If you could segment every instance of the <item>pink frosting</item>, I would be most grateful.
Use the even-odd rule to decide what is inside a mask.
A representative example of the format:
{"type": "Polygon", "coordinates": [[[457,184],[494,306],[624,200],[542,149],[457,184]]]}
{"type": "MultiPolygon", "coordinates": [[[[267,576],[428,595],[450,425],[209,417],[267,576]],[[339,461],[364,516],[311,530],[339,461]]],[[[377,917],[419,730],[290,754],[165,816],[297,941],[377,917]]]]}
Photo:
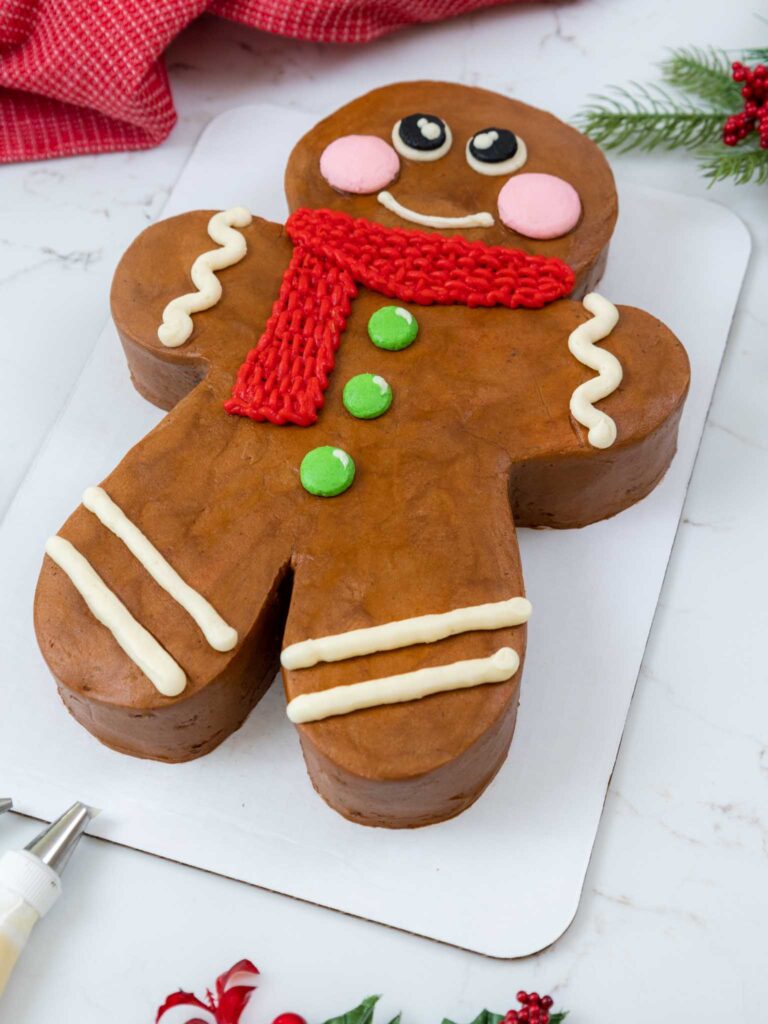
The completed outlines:
{"type": "Polygon", "coordinates": [[[500,218],[505,225],[520,234],[533,239],[553,239],[566,234],[576,226],[581,215],[581,203],[578,193],[572,185],[558,177],[543,173],[526,173],[513,176],[505,184],[498,195],[498,206],[500,218]]]}
{"type": "Polygon", "coordinates": [[[379,137],[368,135],[348,135],[336,139],[327,146],[320,157],[320,171],[324,178],[334,188],[345,193],[364,194],[376,192],[386,187],[398,174],[400,165],[398,156],[393,147],[379,137]]]}

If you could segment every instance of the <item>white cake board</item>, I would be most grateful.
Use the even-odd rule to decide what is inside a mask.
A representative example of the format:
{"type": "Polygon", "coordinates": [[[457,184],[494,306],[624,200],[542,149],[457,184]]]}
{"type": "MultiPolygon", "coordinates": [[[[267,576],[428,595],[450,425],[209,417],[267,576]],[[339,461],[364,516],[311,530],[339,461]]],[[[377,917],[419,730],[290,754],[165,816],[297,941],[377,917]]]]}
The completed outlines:
{"type": "MultiPolygon", "coordinates": [[[[692,388],[682,421],[679,452],[664,482],[649,498],[614,520],[574,532],[520,532],[527,591],[534,605],[517,730],[508,761],[487,793],[458,819],[425,829],[395,832],[352,825],[331,811],[315,794],[306,776],[295,732],[285,717],[282,689],[275,685],[242,729],[212,754],[190,764],[171,766],[125,758],[104,748],[66,714],[36,646],[31,620],[32,599],[45,539],[76,506],[86,485],[99,481],[162,416],[133,391],[114,328],[106,327],[65,409],[15,497],[0,534],[0,662],[3,680],[0,713],[0,790],[14,794],[18,810],[48,819],[76,797],[103,809],[91,831],[110,840],[491,956],[519,958],[553,943],[576,913],[582,885],[748,257],[749,235],[735,215],[712,203],[627,185],[621,188],[621,217],[601,291],[616,302],[641,306],[667,322],[688,347],[693,369],[692,388]]],[[[211,122],[176,186],[164,213],[244,204],[269,219],[284,220],[283,171],[290,146],[312,123],[305,113],[261,105],[235,109],[211,122]]],[[[18,396],[21,430],[28,396],[18,396]]]]}

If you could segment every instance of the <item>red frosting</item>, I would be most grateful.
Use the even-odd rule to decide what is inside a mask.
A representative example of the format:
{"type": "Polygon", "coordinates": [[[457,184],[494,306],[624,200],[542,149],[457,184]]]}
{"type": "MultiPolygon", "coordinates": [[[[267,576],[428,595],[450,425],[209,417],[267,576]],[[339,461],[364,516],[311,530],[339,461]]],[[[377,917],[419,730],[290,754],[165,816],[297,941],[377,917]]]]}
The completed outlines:
{"type": "Polygon", "coordinates": [[[224,404],[228,412],[260,421],[307,426],[316,422],[357,285],[397,300],[421,304],[522,307],[534,310],[569,294],[574,285],[574,273],[563,261],[500,246],[408,229],[390,228],[339,212],[299,209],[289,217],[285,228],[295,247],[263,335],[241,366],[230,399],[224,404]]]}

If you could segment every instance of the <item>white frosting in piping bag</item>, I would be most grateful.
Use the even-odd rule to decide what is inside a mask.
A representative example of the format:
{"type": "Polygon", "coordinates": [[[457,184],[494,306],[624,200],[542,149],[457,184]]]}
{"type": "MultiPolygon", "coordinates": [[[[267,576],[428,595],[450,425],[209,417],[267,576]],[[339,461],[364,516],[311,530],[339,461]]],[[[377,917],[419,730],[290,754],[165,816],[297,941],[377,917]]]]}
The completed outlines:
{"type": "Polygon", "coordinates": [[[236,646],[238,639],[237,631],[227,624],[207,600],[198,592],[188,585],[149,540],[100,487],[90,487],[84,492],[82,500],[84,506],[98,517],[103,525],[117,536],[152,577],[194,620],[213,649],[222,652],[230,651],[236,646]]]}
{"type": "Polygon", "coordinates": [[[431,643],[453,635],[476,630],[490,630],[519,625],[527,621],[532,611],[530,602],[521,596],[503,601],[456,609],[445,613],[420,616],[315,639],[309,639],[286,647],[281,653],[281,663],[286,669],[293,670],[314,666],[319,662],[333,662],[363,655],[406,647],[421,643],[431,643]]]}
{"type": "Polygon", "coordinates": [[[574,330],[568,338],[568,349],[580,362],[597,372],[598,376],[584,383],[575,389],[570,400],[570,411],[574,418],[588,430],[589,443],[600,450],[610,447],[616,440],[617,432],[615,421],[604,412],[595,408],[594,403],[610,395],[621,383],[623,375],[622,367],[618,359],[610,352],[596,347],[594,343],[607,337],[615,327],[619,318],[618,310],[611,302],[596,293],[589,293],[583,300],[583,306],[594,316],[574,330]]]}
{"type": "Polygon", "coordinates": [[[66,574],[87,605],[94,617],[111,632],[116,641],[126,654],[148,678],[162,695],[173,697],[181,693],[186,685],[185,673],[172,657],[136,619],[96,572],[84,556],[68,541],[58,536],[53,536],[46,542],[46,553],[66,574]]]}
{"type": "Polygon", "coordinates": [[[446,665],[421,669],[412,672],[331,688],[327,690],[298,696],[288,703],[287,712],[289,719],[296,724],[312,722],[366,708],[420,699],[433,694],[507,680],[513,676],[519,667],[519,657],[513,649],[504,646],[487,658],[465,660],[446,665]]]}
{"type": "Polygon", "coordinates": [[[201,254],[194,262],[191,271],[191,278],[198,291],[178,296],[168,303],[163,312],[163,322],[158,328],[157,335],[162,344],[168,347],[177,347],[186,342],[192,332],[193,324],[190,314],[209,309],[221,299],[222,287],[215,273],[240,261],[246,254],[247,246],[244,236],[235,229],[248,226],[253,218],[245,207],[236,207],[214,214],[208,223],[208,235],[221,247],[201,254]]]}
{"type": "Polygon", "coordinates": [[[490,213],[484,212],[454,217],[423,214],[405,207],[388,191],[384,190],[378,193],[377,199],[384,207],[403,219],[424,226],[439,228],[458,228],[491,227],[494,223],[494,218],[490,213]]]}

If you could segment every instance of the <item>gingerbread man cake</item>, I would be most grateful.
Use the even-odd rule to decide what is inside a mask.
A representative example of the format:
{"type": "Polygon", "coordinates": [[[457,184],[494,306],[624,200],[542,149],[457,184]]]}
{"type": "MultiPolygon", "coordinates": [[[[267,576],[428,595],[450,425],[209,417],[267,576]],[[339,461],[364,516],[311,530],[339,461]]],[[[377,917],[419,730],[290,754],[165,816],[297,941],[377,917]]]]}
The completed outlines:
{"type": "Polygon", "coordinates": [[[285,174],[290,215],[285,226],[261,220],[244,208],[186,213],[154,225],[138,237],[118,265],[112,292],[113,313],[136,389],[168,414],[83,501],[47,546],[34,606],[37,637],[67,709],[100,741],[126,754],[178,763],[208,753],[243,723],[282,666],[287,703],[314,787],[333,808],[355,822],[391,827],[420,826],[455,816],[475,801],[504,762],[515,727],[528,616],[514,526],[574,528],[617,514],[650,493],[672,461],[690,373],[685,351],[667,327],[647,313],[595,295],[618,212],[609,166],[594,143],[548,114],[494,93],[447,83],[421,82],[387,86],[356,100],[321,122],[295,146],[285,174]]]}

